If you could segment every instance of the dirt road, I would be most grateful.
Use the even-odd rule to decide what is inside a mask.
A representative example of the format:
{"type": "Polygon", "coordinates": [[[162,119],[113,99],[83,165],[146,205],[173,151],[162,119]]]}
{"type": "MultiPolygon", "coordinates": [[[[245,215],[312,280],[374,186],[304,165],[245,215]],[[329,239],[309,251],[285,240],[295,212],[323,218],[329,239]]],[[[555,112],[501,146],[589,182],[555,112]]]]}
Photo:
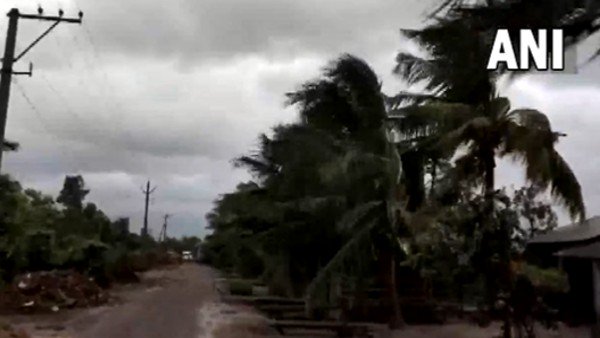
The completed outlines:
{"type": "MultiPolygon", "coordinates": [[[[122,299],[116,304],[93,309],[78,310],[44,316],[13,317],[8,319],[12,324],[25,329],[35,338],[59,337],[66,338],[199,338],[205,337],[209,338],[219,336],[216,332],[224,329],[217,327],[227,321],[227,316],[240,315],[245,309],[232,309],[218,303],[217,295],[212,284],[216,273],[207,267],[191,263],[173,269],[152,271],[144,275],[142,285],[119,288],[113,292],[122,299]]],[[[248,310],[246,318],[253,317],[248,310]]],[[[240,322],[240,318],[236,318],[235,322],[240,322]]]]}
{"type": "Polygon", "coordinates": [[[111,308],[99,313],[90,313],[74,320],[69,325],[76,337],[87,338],[98,338],[105,337],[124,338],[128,337],[135,338],[171,337],[176,338],[182,338],[199,337],[200,330],[197,317],[198,309],[202,307],[203,303],[213,301],[215,297],[212,284],[213,273],[209,268],[192,264],[186,264],[177,269],[165,272],[163,277],[160,271],[155,272],[159,285],[147,288],[142,291],[131,294],[129,299],[123,305],[111,308]]]}

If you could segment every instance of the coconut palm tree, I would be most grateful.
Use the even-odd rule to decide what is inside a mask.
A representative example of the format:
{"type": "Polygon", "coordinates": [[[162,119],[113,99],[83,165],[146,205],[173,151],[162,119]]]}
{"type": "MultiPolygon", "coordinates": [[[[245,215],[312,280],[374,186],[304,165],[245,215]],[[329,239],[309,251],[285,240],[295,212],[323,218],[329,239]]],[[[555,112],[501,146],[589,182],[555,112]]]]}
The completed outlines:
{"type": "MultiPolygon", "coordinates": [[[[425,50],[426,57],[403,53],[398,55],[395,72],[411,84],[424,83],[425,93],[402,93],[388,100],[392,108],[390,114],[394,121],[397,129],[414,148],[434,149],[437,156],[454,157],[459,149],[465,152],[456,159],[456,172],[463,178],[467,178],[483,187],[485,206],[482,214],[487,220],[481,224],[490,228],[498,228],[498,222],[494,219],[496,194],[494,177],[497,157],[509,157],[523,164],[526,170],[526,179],[534,185],[544,190],[549,187],[553,197],[565,206],[573,218],[585,219],[585,209],[580,186],[573,172],[554,147],[560,136],[566,136],[552,130],[549,120],[543,113],[532,109],[511,110],[509,99],[497,95],[495,83],[503,71],[488,72],[485,64],[489,50],[484,39],[473,27],[473,21],[452,17],[438,20],[421,30],[407,30],[403,33],[415,41],[425,50]]],[[[488,301],[493,301],[495,295],[492,278],[488,278],[488,301]]],[[[508,267],[506,248],[498,252],[502,260],[503,267],[508,267]]],[[[489,265],[484,273],[489,277],[494,269],[489,265]]],[[[505,326],[505,336],[509,335],[509,321],[505,326]]],[[[493,232],[489,232],[484,242],[489,242],[493,232]]]]}
{"type": "Polygon", "coordinates": [[[397,327],[404,324],[399,305],[395,278],[398,252],[402,251],[398,243],[403,222],[405,201],[400,194],[401,159],[397,148],[391,142],[386,118],[387,114],[385,97],[381,91],[381,84],[374,72],[365,61],[350,55],[343,55],[328,66],[317,80],[306,83],[298,90],[288,95],[290,104],[297,107],[303,122],[316,129],[327,131],[341,141],[342,151],[321,170],[324,184],[346,187],[348,193],[349,211],[338,220],[338,228],[349,238],[337,253],[319,272],[307,289],[307,298],[312,299],[321,287],[327,284],[333,274],[370,256],[369,252],[374,248],[386,279],[393,310],[392,326],[397,327]]]}
{"type": "Polygon", "coordinates": [[[495,188],[494,182],[495,158],[508,156],[524,164],[528,181],[541,187],[550,187],[553,196],[566,206],[572,217],[584,219],[585,209],[579,183],[567,163],[554,148],[559,137],[565,135],[552,130],[548,118],[541,112],[531,109],[510,110],[509,99],[497,96],[495,83],[500,73],[487,71],[485,66],[486,54],[478,35],[471,30],[468,22],[453,20],[440,20],[422,30],[405,30],[405,34],[423,47],[430,54],[425,57],[402,53],[397,57],[396,73],[411,84],[425,82],[426,94],[403,93],[390,99],[392,107],[390,115],[397,119],[396,127],[406,135],[424,137],[437,149],[443,149],[445,154],[453,154],[459,146],[467,145],[467,152],[457,160],[464,172],[481,178],[486,194],[492,193],[495,188]],[[458,47],[452,45],[456,40],[458,47]]]}

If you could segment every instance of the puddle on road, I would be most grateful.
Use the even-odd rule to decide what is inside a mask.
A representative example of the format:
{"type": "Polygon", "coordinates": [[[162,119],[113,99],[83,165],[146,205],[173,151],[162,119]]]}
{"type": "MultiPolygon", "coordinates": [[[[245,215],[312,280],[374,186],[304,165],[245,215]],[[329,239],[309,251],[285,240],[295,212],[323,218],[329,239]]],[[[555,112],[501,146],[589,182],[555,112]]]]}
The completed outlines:
{"type": "Polygon", "coordinates": [[[201,332],[198,338],[248,338],[264,336],[269,330],[266,322],[266,318],[254,313],[249,309],[242,307],[219,303],[207,303],[198,310],[198,322],[201,332]]]}

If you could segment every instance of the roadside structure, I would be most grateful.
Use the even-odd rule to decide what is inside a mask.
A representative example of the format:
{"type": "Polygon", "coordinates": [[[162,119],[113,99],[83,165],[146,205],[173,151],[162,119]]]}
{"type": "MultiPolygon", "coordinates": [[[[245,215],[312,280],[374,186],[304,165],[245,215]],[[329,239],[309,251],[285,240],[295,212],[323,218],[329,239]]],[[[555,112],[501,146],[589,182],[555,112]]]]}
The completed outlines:
{"type": "Polygon", "coordinates": [[[600,314],[600,216],[595,216],[583,222],[560,227],[550,232],[532,238],[528,243],[526,251],[526,257],[529,262],[544,268],[559,268],[567,273],[570,287],[568,297],[560,302],[567,318],[575,324],[591,323],[596,321],[597,314],[600,314]]]}

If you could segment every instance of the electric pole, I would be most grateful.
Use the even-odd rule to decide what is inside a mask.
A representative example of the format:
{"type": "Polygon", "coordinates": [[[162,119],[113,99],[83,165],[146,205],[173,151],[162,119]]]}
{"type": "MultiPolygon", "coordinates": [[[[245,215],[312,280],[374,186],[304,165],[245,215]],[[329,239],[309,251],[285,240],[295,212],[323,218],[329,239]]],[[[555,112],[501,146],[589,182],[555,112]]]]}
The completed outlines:
{"type": "Polygon", "coordinates": [[[145,203],[144,222],[141,234],[143,237],[148,236],[148,216],[149,198],[150,194],[151,194],[155,191],[156,187],[155,187],[151,189],[150,187],[151,185],[149,180],[148,180],[145,188],[146,189],[142,188],[142,191],[145,195],[145,203]]]}
{"type": "Polygon", "coordinates": [[[168,218],[172,215],[166,214],[164,216],[164,221],[163,226],[161,232],[159,236],[159,241],[163,241],[162,242],[166,241],[167,237],[167,230],[168,222],[167,224],[168,218]]]}
{"type": "Polygon", "coordinates": [[[5,48],[0,77],[0,170],[1,170],[3,150],[4,146],[6,125],[12,75],[32,75],[32,64],[30,64],[28,72],[13,72],[13,64],[20,59],[43,38],[61,22],[74,23],[82,23],[83,14],[80,10],[78,18],[63,18],[64,13],[63,10],[59,10],[58,16],[43,16],[43,8],[39,7],[37,15],[22,14],[15,8],[11,9],[7,15],[9,19],[9,23],[6,37],[5,48]],[[54,22],[49,28],[36,39],[15,58],[15,52],[18,23],[18,19],[29,19],[54,22]]]}

